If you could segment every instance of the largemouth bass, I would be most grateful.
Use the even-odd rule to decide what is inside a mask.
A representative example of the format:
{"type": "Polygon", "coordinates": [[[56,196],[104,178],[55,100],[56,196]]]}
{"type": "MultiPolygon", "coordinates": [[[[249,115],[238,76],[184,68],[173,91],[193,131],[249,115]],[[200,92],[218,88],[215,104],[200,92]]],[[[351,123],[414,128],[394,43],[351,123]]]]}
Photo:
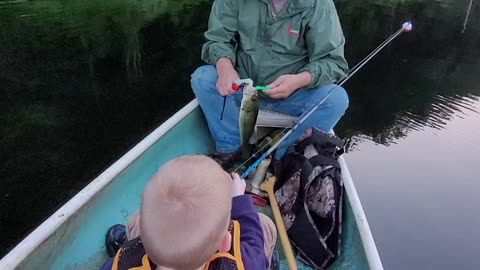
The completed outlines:
{"type": "Polygon", "coordinates": [[[259,99],[258,92],[253,85],[248,85],[244,87],[243,96],[240,109],[239,120],[239,124],[241,144],[242,154],[242,158],[248,158],[250,154],[250,144],[249,142],[254,132],[255,127],[259,110],[259,99]]]}

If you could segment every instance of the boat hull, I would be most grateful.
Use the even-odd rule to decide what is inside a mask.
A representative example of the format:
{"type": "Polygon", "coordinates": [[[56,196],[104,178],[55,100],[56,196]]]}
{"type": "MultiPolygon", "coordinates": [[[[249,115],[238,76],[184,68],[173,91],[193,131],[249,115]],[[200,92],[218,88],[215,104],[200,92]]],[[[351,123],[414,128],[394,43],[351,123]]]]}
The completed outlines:
{"type": "MultiPolygon", "coordinates": [[[[104,242],[106,230],[114,224],[126,224],[130,216],[138,210],[144,185],[162,164],[178,156],[190,154],[205,154],[214,150],[214,143],[211,137],[203,115],[195,99],[154,131],[93,181],[33,232],[0,261],[0,269],[70,269],[98,269],[107,258],[104,242]]],[[[362,210],[358,213],[357,207],[352,207],[349,200],[345,200],[344,238],[342,248],[342,256],[330,269],[383,269],[380,262],[378,255],[362,210]],[[363,230],[368,229],[367,235],[363,235],[363,240],[356,220],[359,213],[364,222],[360,224],[363,230]],[[368,254],[371,250],[372,242],[374,249],[373,255],[368,254]],[[370,247],[363,242],[370,242],[371,237],[370,247]]],[[[347,197],[353,195],[358,198],[354,189],[349,191],[346,185],[347,197]]],[[[286,264],[282,263],[282,269],[287,269],[286,264]]]]}

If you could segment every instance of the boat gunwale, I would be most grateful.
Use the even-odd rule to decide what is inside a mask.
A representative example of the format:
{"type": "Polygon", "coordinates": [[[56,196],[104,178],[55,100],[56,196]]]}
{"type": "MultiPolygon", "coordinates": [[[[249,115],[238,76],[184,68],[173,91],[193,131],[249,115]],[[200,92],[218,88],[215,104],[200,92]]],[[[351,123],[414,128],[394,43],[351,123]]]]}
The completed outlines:
{"type": "Polygon", "coordinates": [[[15,269],[19,265],[36,249],[49,239],[48,238],[54,234],[57,229],[73,216],[97,194],[101,190],[110,184],[117,176],[172,128],[181,121],[198,107],[198,99],[194,99],[186,105],[164,122],[157,128],[143,139],[109,167],[105,170],[59,209],[37,227],[0,260],[0,269],[5,270],[15,269]]]}
{"type": "Polygon", "coordinates": [[[369,267],[369,269],[374,270],[383,270],[384,268],[377,248],[365,213],[359,197],[349,170],[345,160],[343,156],[339,156],[339,161],[341,168],[343,184],[346,191],[349,202],[353,212],[355,221],[357,226],[364,250],[369,267]]]}

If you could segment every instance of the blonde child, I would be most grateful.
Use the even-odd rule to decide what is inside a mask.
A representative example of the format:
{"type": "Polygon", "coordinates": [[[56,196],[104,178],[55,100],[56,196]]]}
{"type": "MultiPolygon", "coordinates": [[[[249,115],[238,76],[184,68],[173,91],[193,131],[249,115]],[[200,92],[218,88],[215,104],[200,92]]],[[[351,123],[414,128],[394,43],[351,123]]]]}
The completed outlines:
{"type": "Polygon", "coordinates": [[[236,269],[257,270],[268,269],[276,239],[276,231],[273,222],[267,217],[256,212],[252,199],[249,195],[245,195],[245,182],[236,174],[228,175],[215,161],[205,156],[194,155],[180,157],[165,164],[152,178],[145,187],[140,211],[133,216],[129,222],[127,230],[127,241],[117,253],[111,264],[104,269],[122,270],[131,269],[183,270],[210,269],[236,269]]]}

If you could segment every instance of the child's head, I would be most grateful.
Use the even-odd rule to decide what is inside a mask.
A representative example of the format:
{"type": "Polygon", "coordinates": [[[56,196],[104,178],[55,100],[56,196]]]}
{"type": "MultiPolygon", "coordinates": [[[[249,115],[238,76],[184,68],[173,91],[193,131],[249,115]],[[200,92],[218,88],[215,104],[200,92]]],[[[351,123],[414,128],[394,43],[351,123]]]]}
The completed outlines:
{"type": "Polygon", "coordinates": [[[229,225],[232,199],[232,181],[229,175],[214,161],[207,156],[183,156],[167,163],[156,173],[145,187],[140,214],[140,229],[142,241],[146,251],[152,261],[160,266],[181,270],[186,269],[195,269],[202,266],[217,250],[228,251],[231,239],[228,229],[229,225]]]}

